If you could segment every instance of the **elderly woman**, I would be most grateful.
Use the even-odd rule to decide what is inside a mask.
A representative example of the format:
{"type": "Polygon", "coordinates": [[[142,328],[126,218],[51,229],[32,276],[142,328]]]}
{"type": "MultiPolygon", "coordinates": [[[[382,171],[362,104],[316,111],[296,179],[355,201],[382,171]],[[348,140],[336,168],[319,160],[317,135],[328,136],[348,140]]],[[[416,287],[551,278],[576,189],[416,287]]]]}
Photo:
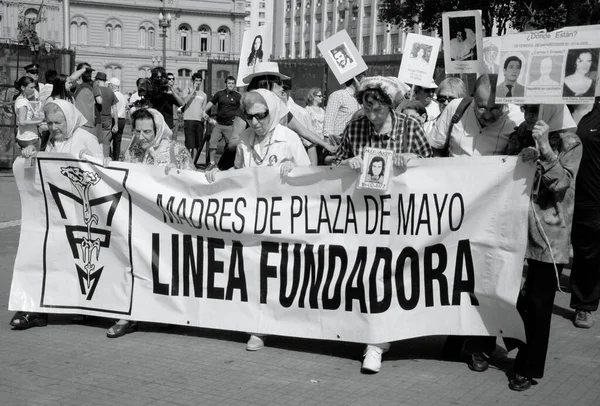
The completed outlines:
{"type": "Polygon", "coordinates": [[[457,77],[448,77],[441,82],[438,87],[437,92],[437,100],[440,110],[443,111],[448,104],[452,101],[459,98],[464,98],[468,95],[466,86],[463,80],[457,77]]]}
{"type": "Polygon", "coordinates": [[[575,180],[582,156],[582,144],[574,132],[576,125],[565,105],[526,105],[522,107],[526,119],[510,137],[506,153],[510,155],[521,154],[523,161],[538,160],[529,214],[528,243],[526,254],[528,268],[524,290],[517,301],[517,307],[523,319],[527,342],[518,344],[519,351],[516,357],[509,385],[510,389],[518,391],[529,389],[536,378],[543,378],[549,339],[553,306],[559,276],[565,264],[569,263],[570,252],[569,243],[574,210],[575,180]]]}
{"type": "MultiPolygon", "coordinates": [[[[399,168],[402,172],[406,170],[408,161],[414,158],[427,158],[432,156],[432,152],[421,125],[417,120],[407,115],[393,110],[393,101],[401,90],[397,81],[390,78],[377,76],[365,78],[360,82],[359,90],[355,97],[363,107],[363,114],[353,118],[346,127],[341,138],[341,144],[335,158],[338,164],[345,164],[357,171],[361,171],[363,166],[362,160],[365,147],[386,149],[394,152],[394,165],[399,168]]],[[[362,365],[363,371],[371,373],[378,373],[381,367],[381,355],[390,348],[390,343],[367,344],[362,365]]]]}
{"type": "MultiPolygon", "coordinates": [[[[45,119],[47,123],[50,134],[48,143],[45,150],[47,152],[62,153],[69,153],[74,154],[80,157],[84,155],[90,155],[101,160],[103,156],[102,149],[94,135],[81,128],[83,124],[87,122],[85,118],[76,108],[73,104],[63,100],[58,99],[56,100],[49,100],[44,107],[45,119]]],[[[47,314],[17,312],[9,324],[16,330],[21,330],[30,328],[36,326],[47,326],[47,314]]],[[[34,156],[37,151],[35,145],[30,145],[21,150],[23,158],[28,158],[34,156]]]]}
{"type": "MultiPolygon", "coordinates": [[[[281,174],[285,176],[296,166],[310,166],[311,162],[300,139],[296,133],[280,124],[280,120],[287,115],[288,111],[284,103],[271,91],[264,89],[257,89],[246,93],[243,97],[241,102],[245,118],[249,126],[240,136],[240,141],[237,146],[234,169],[264,166],[279,166],[281,174]]],[[[247,351],[255,351],[264,348],[264,335],[252,333],[246,347],[247,351]]],[[[218,167],[206,172],[206,177],[209,182],[214,182],[216,174],[220,171],[218,167]]]]}
{"type": "MultiPolygon", "coordinates": [[[[167,173],[171,168],[195,170],[191,155],[184,145],[176,141],[171,140],[172,132],[166,123],[161,113],[151,108],[142,108],[135,111],[131,117],[134,134],[123,159],[126,162],[165,167],[167,173]]],[[[107,330],[107,338],[117,338],[137,330],[138,326],[137,322],[121,319],[107,330]]]]}

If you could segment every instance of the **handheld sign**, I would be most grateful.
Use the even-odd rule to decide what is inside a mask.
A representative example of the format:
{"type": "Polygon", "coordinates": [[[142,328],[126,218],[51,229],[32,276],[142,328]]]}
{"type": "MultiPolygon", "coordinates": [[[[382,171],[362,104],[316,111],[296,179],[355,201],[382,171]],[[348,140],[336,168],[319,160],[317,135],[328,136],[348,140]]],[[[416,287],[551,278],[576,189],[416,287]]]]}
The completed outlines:
{"type": "Polygon", "coordinates": [[[317,46],[339,83],[342,84],[362,73],[369,69],[346,31],[342,30],[334,35],[319,43],[317,46]]]}
{"type": "Polygon", "coordinates": [[[479,73],[481,69],[482,57],[482,35],[481,10],[471,10],[469,11],[462,11],[443,13],[442,17],[445,70],[446,73],[479,73]]]}
{"type": "Polygon", "coordinates": [[[502,44],[502,37],[496,36],[498,37],[484,37],[482,41],[483,49],[482,56],[483,60],[481,72],[487,74],[497,74],[499,71],[499,65],[500,59],[499,57],[502,44]]]}
{"type": "Polygon", "coordinates": [[[553,32],[529,32],[504,36],[500,56],[501,62],[496,93],[496,103],[553,104],[582,104],[593,103],[595,95],[599,94],[597,87],[597,74],[600,55],[600,37],[597,30],[591,30],[586,27],[569,27],[553,32]]]}
{"type": "Polygon", "coordinates": [[[425,87],[430,86],[432,79],[442,39],[421,35],[414,34],[410,33],[407,37],[404,48],[405,51],[401,63],[398,78],[405,82],[425,87]]]}
{"type": "Polygon", "coordinates": [[[360,189],[387,190],[391,175],[391,170],[393,162],[393,151],[384,149],[372,148],[368,147],[364,149],[362,172],[360,176],[360,180],[357,186],[360,189]]]}
{"type": "Polygon", "coordinates": [[[238,69],[238,73],[236,86],[241,87],[248,85],[243,82],[243,78],[255,72],[257,64],[269,61],[272,51],[272,34],[269,23],[256,28],[246,30],[243,35],[242,48],[240,52],[240,57],[238,69]]]}

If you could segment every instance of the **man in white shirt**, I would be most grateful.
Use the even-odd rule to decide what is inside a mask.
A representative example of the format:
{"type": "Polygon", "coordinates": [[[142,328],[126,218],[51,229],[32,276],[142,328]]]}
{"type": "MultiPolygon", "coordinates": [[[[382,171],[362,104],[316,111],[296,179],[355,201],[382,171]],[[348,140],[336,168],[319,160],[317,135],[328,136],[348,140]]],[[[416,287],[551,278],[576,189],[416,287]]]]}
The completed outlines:
{"type": "Polygon", "coordinates": [[[440,108],[437,102],[432,99],[438,87],[433,80],[429,87],[415,86],[414,91],[414,99],[423,103],[427,112],[427,120],[423,125],[425,133],[428,134],[433,130],[434,124],[440,114],[440,108]]]}
{"type": "Polygon", "coordinates": [[[183,91],[183,96],[185,103],[181,108],[183,112],[185,144],[194,160],[194,164],[196,164],[205,141],[204,134],[205,129],[204,122],[204,112],[207,102],[207,96],[202,90],[203,79],[200,72],[197,72],[192,75],[192,87],[188,88],[183,91]]]}
{"type": "Polygon", "coordinates": [[[117,132],[112,134],[110,154],[111,159],[115,161],[119,160],[122,136],[125,125],[128,112],[128,102],[126,97],[120,91],[120,80],[113,77],[108,82],[109,87],[114,93],[117,99],[116,107],[118,120],[116,124],[113,121],[113,126],[115,125],[119,126],[117,132]]]}
{"type": "Polygon", "coordinates": [[[500,105],[495,103],[495,91],[497,84],[497,74],[484,74],[477,79],[474,90],[475,97],[467,108],[459,121],[453,125],[448,144],[447,143],[451,121],[462,99],[453,100],[442,112],[430,137],[430,144],[434,151],[434,155],[440,156],[447,145],[449,156],[469,156],[498,155],[503,154],[508,142],[509,135],[524,121],[523,114],[518,106],[512,104],[500,105]]]}

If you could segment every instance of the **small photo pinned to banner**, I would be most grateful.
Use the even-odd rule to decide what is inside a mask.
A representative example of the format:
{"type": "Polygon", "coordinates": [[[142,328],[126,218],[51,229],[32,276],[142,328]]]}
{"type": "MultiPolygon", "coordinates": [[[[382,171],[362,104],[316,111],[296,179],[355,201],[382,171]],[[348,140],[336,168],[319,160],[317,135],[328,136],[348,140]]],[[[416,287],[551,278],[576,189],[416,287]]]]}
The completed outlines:
{"type": "Polygon", "coordinates": [[[443,13],[442,17],[443,31],[443,43],[445,67],[445,73],[479,73],[481,70],[483,41],[482,36],[481,10],[471,10],[469,11],[462,11],[443,13]]]}
{"type": "Polygon", "coordinates": [[[367,147],[364,150],[362,171],[357,188],[362,189],[387,190],[390,182],[392,165],[393,165],[393,151],[384,149],[372,148],[367,147]]]}
{"type": "Polygon", "coordinates": [[[236,86],[241,87],[248,85],[243,82],[243,78],[255,72],[260,63],[269,61],[272,51],[271,41],[272,35],[269,23],[256,28],[248,29],[244,32],[240,54],[240,58],[238,68],[238,73],[236,86]]]}
{"type": "Polygon", "coordinates": [[[362,73],[366,71],[368,68],[355,45],[346,31],[342,30],[334,35],[319,43],[317,46],[339,83],[342,84],[362,73]]]}
{"type": "Polygon", "coordinates": [[[398,77],[402,81],[420,86],[428,87],[431,83],[442,39],[421,35],[414,34],[410,33],[407,37],[404,48],[405,52],[402,58],[398,77]]]}

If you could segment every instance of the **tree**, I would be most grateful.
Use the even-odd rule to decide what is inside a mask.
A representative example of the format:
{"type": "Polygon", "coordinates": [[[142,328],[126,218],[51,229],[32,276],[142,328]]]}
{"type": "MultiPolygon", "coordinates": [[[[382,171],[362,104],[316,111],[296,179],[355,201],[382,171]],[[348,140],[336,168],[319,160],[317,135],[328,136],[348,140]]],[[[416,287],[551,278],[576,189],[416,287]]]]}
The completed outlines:
{"type": "MultiPolygon", "coordinates": [[[[528,29],[545,29],[551,31],[565,26],[567,15],[567,1],[563,0],[381,0],[379,15],[379,20],[392,24],[397,25],[404,29],[410,29],[417,23],[421,23],[423,30],[436,30],[442,33],[442,13],[451,11],[468,10],[482,10],[482,23],[486,36],[497,35],[504,35],[509,26],[519,30],[528,29]]],[[[570,0],[569,7],[574,3],[587,5],[598,2],[598,0],[570,0]]]]}

